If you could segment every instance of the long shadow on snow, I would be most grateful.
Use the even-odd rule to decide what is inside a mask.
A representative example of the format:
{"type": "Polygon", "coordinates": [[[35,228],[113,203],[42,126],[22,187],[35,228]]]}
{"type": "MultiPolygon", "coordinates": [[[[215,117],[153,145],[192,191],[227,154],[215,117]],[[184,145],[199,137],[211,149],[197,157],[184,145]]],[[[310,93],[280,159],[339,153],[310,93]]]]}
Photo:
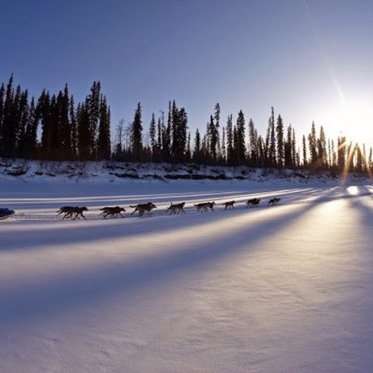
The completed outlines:
{"type": "Polygon", "coordinates": [[[210,200],[221,201],[234,198],[241,201],[253,197],[257,197],[262,195],[266,197],[273,195],[280,196],[286,199],[287,197],[295,194],[300,195],[307,195],[313,190],[316,192],[321,189],[306,187],[308,188],[296,189],[264,190],[213,192],[203,192],[199,194],[195,193],[171,194],[164,194],[160,193],[149,195],[142,195],[135,196],[127,195],[117,196],[114,198],[110,196],[85,197],[77,198],[61,197],[54,201],[50,199],[28,199],[25,201],[19,201],[15,199],[8,199],[0,200],[2,205],[16,210],[20,209],[25,211],[35,209],[36,206],[39,210],[48,209],[52,209],[56,211],[63,205],[85,205],[89,208],[98,208],[107,205],[120,205],[125,207],[139,203],[143,203],[149,201],[156,203],[167,203],[184,201],[188,203],[196,203],[210,200]]]}
{"type": "MultiPolygon", "coordinates": [[[[349,201],[352,208],[356,209],[359,214],[362,218],[360,223],[359,224],[359,228],[364,230],[364,235],[363,239],[366,240],[366,237],[372,236],[373,237],[372,225],[373,217],[373,204],[371,208],[367,204],[363,203],[362,203],[361,199],[351,198],[349,201]]],[[[359,187],[358,190],[358,194],[361,195],[365,195],[365,190],[370,190],[366,187],[359,187]]]]}
{"type": "Polygon", "coordinates": [[[215,261],[221,260],[228,256],[249,250],[254,245],[264,239],[268,239],[271,234],[279,233],[312,209],[318,206],[319,202],[315,200],[308,205],[282,214],[280,209],[277,209],[276,215],[264,221],[250,226],[242,225],[232,233],[226,232],[218,237],[211,237],[207,242],[203,240],[196,246],[165,253],[156,252],[152,257],[139,258],[136,263],[120,264],[117,259],[112,261],[115,266],[107,266],[107,261],[102,265],[97,265],[73,275],[43,279],[36,283],[28,284],[21,278],[19,284],[14,284],[10,290],[0,292],[0,319],[2,323],[8,322],[10,323],[24,321],[31,322],[39,319],[43,320],[48,315],[54,317],[60,313],[87,304],[101,303],[108,297],[123,292],[130,293],[145,285],[155,284],[165,278],[172,284],[170,277],[177,276],[182,271],[189,271],[202,265],[207,265],[215,261]]]}
{"type": "MultiPolygon", "coordinates": [[[[84,221],[75,221],[76,225],[72,226],[70,220],[65,226],[61,225],[55,228],[48,227],[44,236],[43,230],[31,228],[27,229],[17,229],[15,235],[8,233],[4,236],[0,250],[0,252],[20,250],[27,250],[35,248],[39,250],[46,250],[59,246],[74,244],[84,244],[90,242],[98,242],[107,240],[122,239],[124,246],[127,239],[140,234],[144,230],[148,233],[161,233],[164,231],[185,228],[191,229],[200,227],[201,222],[204,223],[204,220],[212,218],[216,223],[240,213],[244,214],[249,213],[254,213],[268,207],[263,204],[260,208],[247,209],[243,206],[238,207],[234,210],[229,211],[225,211],[221,208],[212,213],[207,213],[199,214],[189,208],[185,216],[166,216],[162,217],[162,222],[158,221],[153,221],[150,217],[146,216],[139,218],[135,216],[112,220],[107,219],[102,223],[97,219],[93,222],[94,226],[84,221]],[[66,234],[60,235],[65,230],[66,234]]],[[[317,196],[313,203],[324,202],[328,194],[334,193],[334,188],[327,191],[324,190],[324,194],[320,196],[320,190],[316,190],[312,193],[317,196]]],[[[166,211],[159,211],[158,214],[166,215],[166,211]]],[[[311,196],[308,191],[307,196],[311,196]]],[[[29,225],[33,225],[32,220],[29,225]]]]}
{"type": "Polygon", "coordinates": [[[93,207],[97,206],[123,204],[127,205],[141,203],[149,201],[166,203],[172,201],[183,199],[188,200],[192,200],[195,198],[204,199],[213,198],[228,198],[232,195],[246,193],[243,191],[230,191],[220,192],[210,191],[212,192],[192,193],[161,193],[137,195],[98,196],[92,197],[68,197],[70,196],[51,198],[22,198],[18,199],[12,198],[0,198],[0,203],[5,206],[10,206],[14,209],[19,209],[26,210],[33,209],[36,205],[40,209],[44,209],[48,208],[58,210],[61,206],[70,205],[84,205],[93,207]]]}
{"type": "MultiPolygon", "coordinates": [[[[83,221],[78,222],[72,227],[70,222],[65,226],[60,226],[54,229],[48,228],[47,233],[44,238],[41,229],[35,230],[34,228],[17,230],[16,237],[8,233],[8,244],[4,237],[0,251],[26,250],[34,247],[40,249],[41,247],[45,249],[59,245],[63,245],[85,243],[92,241],[98,242],[101,240],[121,238],[124,240],[140,233],[136,229],[141,229],[147,223],[146,232],[153,233],[168,229],[178,229],[186,226],[186,223],[190,227],[199,225],[201,222],[194,211],[193,218],[188,215],[188,219],[178,219],[178,217],[169,217],[162,221],[161,225],[157,223],[155,224],[145,216],[140,219],[134,215],[129,222],[127,217],[125,222],[117,219],[110,221],[110,226],[106,223],[94,226],[88,225],[83,221]],[[61,237],[61,230],[66,230],[67,234],[61,237]],[[91,233],[94,228],[94,234],[91,233]]],[[[336,188],[332,188],[320,196],[320,190],[316,190],[312,193],[318,197],[314,200],[319,203],[330,201],[342,196],[330,196],[335,192],[336,188]]],[[[220,209],[214,213],[214,219],[218,221],[229,216],[227,212],[220,209]]],[[[257,209],[247,209],[241,205],[240,209],[244,209],[244,211],[257,211],[257,209]]],[[[356,198],[361,196],[352,196],[348,195],[342,198],[356,198]]],[[[292,203],[290,198],[283,203],[292,203]]],[[[166,211],[162,211],[157,214],[166,214],[166,211]]],[[[305,204],[309,205],[310,201],[306,201],[305,204]]],[[[241,211],[237,207],[235,212],[241,211]]],[[[309,192],[306,197],[310,197],[309,192]]],[[[260,207],[265,209],[265,206],[260,207]]],[[[32,226],[32,221],[29,222],[32,226]]]]}

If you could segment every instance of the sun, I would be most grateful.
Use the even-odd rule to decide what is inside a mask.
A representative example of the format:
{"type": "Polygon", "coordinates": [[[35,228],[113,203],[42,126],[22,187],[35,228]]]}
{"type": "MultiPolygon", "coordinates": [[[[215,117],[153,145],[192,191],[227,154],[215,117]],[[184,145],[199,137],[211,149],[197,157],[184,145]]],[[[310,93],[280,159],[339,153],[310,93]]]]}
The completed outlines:
{"type": "Polygon", "coordinates": [[[373,99],[369,100],[369,95],[362,97],[355,95],[347,98],[341,94],[337,103],[328,105],[326,100],[323,104],[324,110],[323,121],[325,124],[324,128],[328,138],[333,139],[335,142],[339,137],[343,142],[338,141],[338,149],[345,149],[345,157],[344,168],[342,174],[342,180],[345,181],[349,172],[356,170],[366,170],[373,180],[373,175],[369,167],[367,166],[370,161],[371,150],[373,147],[373,99]],[[361,162],[358,161],[360,156],[361,162]]]}
{"type": "Polygon", "coordinates": [[[334,112],[332,116],[329,120],[328,127],[330,126],[335,135],[345,137],[347,142],[351,142],[360,146],[364,145],[368,150],[373,144],[373,102],[360,98],[358,99],[350,99],[341,104],[334,112]]]}

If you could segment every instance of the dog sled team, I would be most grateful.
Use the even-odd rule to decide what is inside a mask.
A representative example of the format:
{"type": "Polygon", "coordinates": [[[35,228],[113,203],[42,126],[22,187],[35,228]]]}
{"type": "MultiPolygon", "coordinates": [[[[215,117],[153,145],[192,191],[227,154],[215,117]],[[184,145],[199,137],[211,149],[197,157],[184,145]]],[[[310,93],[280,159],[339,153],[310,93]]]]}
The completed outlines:
{"type": "MultiPolygon", "coordinates": [[[[86,219],[83,213],[89,209],[84,206],[64,206],[57,211],[57,215],[63,214],[62,219],[69,219],[74,220],[82,218],[86,219]]],[[[105,218],[109,217],[113,218],[124,217],[125,208],[119,206],[107,207],[100,208],[100,216],[105,218]]],[[[133,209],[131,216],[138,212],[138,216],[143,216],[146,212],[149,216],[154,208],[158,208],[155,204],[151,202],[143,203],[129,206],[133,209]]],[[[198,203],[194,205],[196,212],[201,213],[213,212],[215,204],[217,203],[209,201],[209,202],[198,203]]],[[[185,202],[179,203],[171,203],[167,210],[166,210],[170,215],[184,213],[185,202]]],[[[261,198],[251,198],[245,202],[244,206],[248,208],[258,207],[261,202],[261,198]]],[[[234,209],[236,201],[233,200],[222,203],[225,210],[234,209]]],[[[269,200],[267,204],[269,206],[276,206],[280,204],[281,198],[275,197],[269,200]]]]}
{"type": "MultiPolygon", "coordinates": [[[[62,215],[62,220],[67,219],[75,220],[82,218],[87,220],[84,214],[84,212],[89,210],[86,206],[62,206],[57,212],[57,216],[62,215]]],[[[105,218],[109,217],[113,218],[124,217],[125,208],[118,206],[107,206],[99,209],[101,210],[99,215],[105,218]]],[[[138,216],[143,216],[146,212],[149,216],[154,208],[158,208],[155,204],[151,202],[143,203],[129,206],[134,209],[130,215],[138,214],[138,216]]],[[[209,202],[198,203],[194,205],[196,212],[201,213],[213,212],[215,204],[217,203],[209,201],[209,202]]],[[[185,202],[173,204],[172,202],[166,210],[170,215],[184,213],[185,202]]],[[[251,208],[260,206],[261,198],[250,198],[245,203],[245,207],[251,208]]],[[[0,220],[15,214],[16,211],[5,208],[0,208],[0,220]]],[[[222,203],[225,210],[234,209],[236,201],[233,200],[222,203]]],[[[269,200],[267,204],[269,206],[276,206],[280,204],[281,198],[275,197],[269,200]]]]}
{"type": "MultiPolygon", "coordinates": [[[[57,212],[57,216],[62,214],[62,220],[67,219],[75,220],[82,218],[87,220],[83,213],[89,209],[85,206],[62,206],[57,212]]],[[[109,217],[113,218],[124,217],[123,213],[127,210],[123,207],[117,206],[108,206],[100,208],[100,216],[105,218],[109,217]]],[[[138,212],[138,216],[143,216],[145,213],[150,214],[153,209],[158,208],[155,204],[151,202],[141,203],[135,205],[130,205],[130,207],[134,209],[131,214],[132,215],[138,212]]],[[[197,213],[209,212],[213,212],[216,202],[203,202],[194,204],[197,213]]],[[[185,214],[185,202],[178,203],[172,203],[166,210],[172,215],[185,214]]],[[[0,208],[0,220],[5,219],[14,214],[14,210],[4,208],[0,208]]],[[[258,207],[261,201],[261,198],[250,198],[245,203],[245,207],[258,207]]],[[[275,197],[268,200],[268,206],[277,206],[280,204],[281,198],[275,197]]],[[[229,201],[221,203],[225,210],[233,209],[236,201],[229,201]]]]}

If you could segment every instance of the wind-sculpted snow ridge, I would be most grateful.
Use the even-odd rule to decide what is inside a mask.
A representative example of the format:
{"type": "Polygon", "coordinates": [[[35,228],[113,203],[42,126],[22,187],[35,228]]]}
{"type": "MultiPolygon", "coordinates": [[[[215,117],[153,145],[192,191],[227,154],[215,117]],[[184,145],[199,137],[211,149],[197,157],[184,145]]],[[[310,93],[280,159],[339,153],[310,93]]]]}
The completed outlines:
{"type": "Polygon", "coordinates": [[[53,183],[7,179],[0,179],[0,207],[15,209],[17,215],[0,222],[0,372],[132,372],[202,372],[335,373],[370,372],[373,362],[373,325],[371,318],[373,307],[373,253],[372,248],[373,190],[371,185],[327,186],[323,184],[295,186],[293,182],[257,182],[173,181],[169,183],[133,181],[124,183],[66,183],[57,177],[53,183]],[[88,205],[87,220],[60,220],[55,213],[62,205],[88,205]],[[129,216],[132,210],[126,207],[151,200],[157,207],[149,218],[129,216]],[[125,206],[126,218],[106,219],[99,216],[100,206],[125,206]],[[205,201],[216,201],[215,212],[197,213],[193,205],[205,201]],[[172,215],[167,213],[168,205],[186,201],[186,214],[172,215]],[[244,208],[247,198],[262,198],[264,203],[259,208],[244,208]],[[281,198],[280,206],[268,207],[265,202],[275,197],[281,198]],[[235,209],[225,210],[222,203],[231,200],[238,201],[235,209]]]}

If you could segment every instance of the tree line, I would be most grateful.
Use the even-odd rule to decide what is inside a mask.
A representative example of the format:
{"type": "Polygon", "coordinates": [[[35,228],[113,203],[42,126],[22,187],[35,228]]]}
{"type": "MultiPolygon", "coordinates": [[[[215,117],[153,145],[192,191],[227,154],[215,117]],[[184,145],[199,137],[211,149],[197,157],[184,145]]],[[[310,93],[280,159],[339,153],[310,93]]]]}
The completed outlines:
{"type": "Polygon", "coordinates": [[[370,173],[373,167],[372,152],[372,146],[367,150],[364,144],[350,143],[345,136],[339,136],[336,143],[333,139],[327,139],[323,126],[317,130],[313,121],[309,134],[302,136],[301,144],[298,144],[295,130],[292,125],[285,126],[281,115],[276,115],[272,106],[265,136],[259,134],[252,119],[246,121],[244,113],[241,109],[235,119],[231,113],[223,126],[221,122],[219,102],[215,107],[206,126],[205,131],[202,135],[197,127],[195,131],[193,144],[191,133],[188,129],[188,119],[186,110],[177,106],[175,101],[169,101],[167,120],[163,111],[157,119],[153,112],[147,133],[143,128],[141,103],[138,103],[133,120],[126,127],[122,119],[116,129],[115,147],[111,158],[120,161],[156,162],[169,162],[174,163],[193,162],[197,164],[225,165],[234,166],[246,165],[251,167],[272,168],[301,168],[313,171],[329,170],[337,173],[346,170],[357,172],[370,173]]]}
{"type": "Polygon", "coordinates": [[[372,148],[367,149],[362,145],[350,142],[343,136],[339,136],[336,141],[327,138],[323,126],[316,129],[316,124],[312,123],[309,134],[301,136],[302,141],[298,144],[294,127],[285,124],[281,114],[276,115],[272,106],[269,115],[267,129],[264,135],[259,134],[252,119],[246,119],[241,109],[235,118],[231,114],[223,121],[220,114],[220,103],[216,104],[203,132],[198,127],[192,137],[188,124],[188,115],[186,109],[178,106],[174,100],[169,102],[167,113],[161,112],[157,117],[153,113],[148,127],[144,129],[141,103],[137,104],[133,119],[128,124],[121,119],[115,129],[115,135],[111,141],[111,127],[110,108],[101,90],[101,83],[94,81],[84,101],[76,104],[67,85],[55,95],[44,90],[37,99],[30,97],[27,90],[23,90],[19,84],[15,88],[12,75],[8,82],[0,85],[0,157],[62,161],[67,160],[113,160],[120,161],[181,163],[190,162],[201,164],[260,167],[267,168],[302,168],[312,170],[330,170],[341,172],[346,169],[357,172],[372,172],[372,148]]]}
{"type": "Polygon", "coordinates": [[[101,92],[100,82],[94,82],[91,88],[90,93],[83,102],[75,104],[73,96],[69,92],[67,85],[56,94],[51,94],[44,89],[37,99],[33,97],[29,98],[28,90],[23,90],[20,85],[14,87],[12,75],[7,84],[0,85],[0,156],[6,158],[38,159],[59,161],[66,160],[94,160],[109,159],[111,155],[110,124],[110,110],[106,98],[101,92]]]}

